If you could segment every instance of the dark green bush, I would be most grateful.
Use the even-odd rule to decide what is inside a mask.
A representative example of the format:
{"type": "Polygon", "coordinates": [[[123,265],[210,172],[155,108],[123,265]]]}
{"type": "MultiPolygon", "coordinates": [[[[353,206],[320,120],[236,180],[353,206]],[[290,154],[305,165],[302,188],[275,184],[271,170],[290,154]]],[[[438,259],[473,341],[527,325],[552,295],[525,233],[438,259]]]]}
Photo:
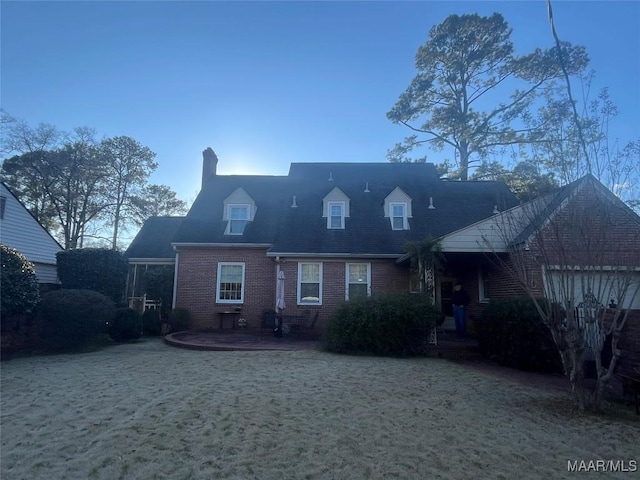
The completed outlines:
{"type": "Polygon", "coordinates": [[[63,287],[67,289],[89,289],[106,295],[117,305],[122,304],[125,288],[128,268],[127,261],[120,252],[108,249],[92,248],[81,249],[58,252],[56,256],[58,269],[58,275],[63,287]]]}
{"type": "Polygon", "coordinates": [[[323,339],[323,346],[326,350],[339,353],[367,353],[379,355],[413,355],[423,353],[428,341],[430,331],[436,320],[438,313],[425,296],[393,293],[355,299],[345,302],[336,308],[333,312],[323,339]]]}
{"type": "Polygon", "coordinates": [[[107,326],[114,316],[115,308],[111,299],[97,292],[88,290],[61,289],[49,292],[42,297],[39,313],[42,317],[44,340],[45,347],[53,349],[75,350],[84,348],[98,342],[107,333],[107,326]]]}
{"type": "Polygon", "coordinates": [[[114,318],[110,321],[108,331],[110,337],[117,342],[123,342],[138,339],[140,338],[142,330],[142,320],[140,315],[136,311],[129,308],[118,308],[115,312],[114,318]]]}
{"type": "Polygon", "coordinates": [[[531,298],[518,298],[493,301],[489,304],[477,322],[476,328],[480,349],[486,357],[499,363],[513,368],[546,372],[562,372],[561,360],[549,330],[542,320],[531,298]]]}
{"type": "Polygon", "coordinates": [[[181,331],[188,330],[189,326],[190,317],[190,313],[188,309],[182,308],[174,308],[169,314],[169,321],[171,332],[181,331]]]}
{"type": "Polygon", "coordinates": [[[157,336],[161,334],[161,326],[160,311],[156,309],[149,309],[145,310],[142,316],[142,330],[145,335],[153,336],[157,336]]]}
{"type": "Polygon", "coordinates": [[[33,264],[27,260],[25,256],[18,251],[0,243],[1,276],[0,281],[0,293],[1,297],[0,302],[0,318],[5,319],[12,315],[28,312],[35,308],[40,299],[39,288],[33,264]]]}

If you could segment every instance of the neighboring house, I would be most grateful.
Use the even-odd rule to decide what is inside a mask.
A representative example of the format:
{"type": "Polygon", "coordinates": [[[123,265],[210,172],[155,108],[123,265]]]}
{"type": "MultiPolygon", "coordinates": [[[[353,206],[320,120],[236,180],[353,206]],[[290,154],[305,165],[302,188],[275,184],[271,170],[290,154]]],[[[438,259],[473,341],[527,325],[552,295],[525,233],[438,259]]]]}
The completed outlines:
{"type": "Polygon", "coordinates": [[[35,266],[35,272],[39,283],[43,286],[50,284],[58,284],[56,253],[64,249],[34,217],[5,184],[0,182],[0,242],[19,251],[35,266]]]}

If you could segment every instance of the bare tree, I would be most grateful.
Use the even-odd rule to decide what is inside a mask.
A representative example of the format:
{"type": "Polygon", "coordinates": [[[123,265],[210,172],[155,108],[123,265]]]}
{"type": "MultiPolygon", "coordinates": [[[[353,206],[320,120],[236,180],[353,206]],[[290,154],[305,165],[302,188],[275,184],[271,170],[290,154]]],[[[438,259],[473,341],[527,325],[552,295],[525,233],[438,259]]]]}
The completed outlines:
{"type": "Polygon", "coordinates": [[[636,241],[640,233],[640,217],[627,207],[590,174],[555,193],[516,207],[495,217],[491,228],[487,228],[482,236],[484,244],[495,252],[506,251],[508,256],[495,254],[493,258],[533,300],[540,315],[550,330],[561,357],[565,374],[570,381],[573,398],[582,410],[598,410],[607,384],[611,379],[621,355],[620,340],[631,309],[640,308],[640,242],[636,241]],[[585,375],[585,363],[593,362],[595,379],[592,386],[585,375]]]}
{"type": "Polygon", "coordinates": [[[125,222],[131,214],[130,202],[139,192],[146,183],[149,176],[157,167],[157,163],[153,161],[156,154],[147,147],[143,146],[132,137],[120,136],[103,140],[100,148],[110,171],[109,180],[109,189],[111,200],[110,204],[112,232],[111,248],[116,249],[120,231],[125,222]]]}

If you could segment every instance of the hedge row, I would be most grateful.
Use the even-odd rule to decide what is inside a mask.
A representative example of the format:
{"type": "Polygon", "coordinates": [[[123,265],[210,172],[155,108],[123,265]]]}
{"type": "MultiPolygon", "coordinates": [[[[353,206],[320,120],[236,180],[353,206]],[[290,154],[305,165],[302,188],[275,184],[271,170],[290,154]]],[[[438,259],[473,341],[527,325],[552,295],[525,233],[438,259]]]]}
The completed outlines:
{"type": "Polygon", "coordinates": [[[431,329],[439,315],[425,296],[393,293],[355,299],[345,302],[336,308],[332,313],[327,330],[323,338],[323,345],[326,350],[339,353],[366,353],[378,355],[413,355],[424,353],[431,329]]]}

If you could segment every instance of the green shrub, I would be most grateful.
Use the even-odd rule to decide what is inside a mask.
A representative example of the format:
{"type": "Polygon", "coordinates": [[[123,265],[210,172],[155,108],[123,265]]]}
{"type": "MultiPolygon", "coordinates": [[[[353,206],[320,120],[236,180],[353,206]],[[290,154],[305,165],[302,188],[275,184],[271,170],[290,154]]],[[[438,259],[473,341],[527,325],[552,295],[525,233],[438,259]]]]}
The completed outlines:
{"type": "Polygon", "coordinates": [[[140,315],[136,311],[129,308],[117,308],[114,317],[110,322],[108,332],[110,337],[117,342],[123,342],[140,338],[142,329],[142,320],[140,315]]]}
{"type": "Polygon", "coordinates": [[[438,313],[424,296],[394,293],[356,299],[345,302],[336,308],[333,312],[323,339],[323,346],[326,350],[341,353],[369,353],[379,355],[412,355],[423,353],[428,341],[429,335],[438,313]]]}
{"type": "Polygon", "coordinates": [[[27,260],[25,256],[16,250],[0,243],[1,276],[0,281],[0,318],[5,319],[12,315],[29,312],[36,307],[40,299],[39,288],[33,264],[27,260]]]}
{"type": "Polygon", "coordinates": [[[117,306],[122,303],[125,289],[128,269],[126,260],[121,253],[110,249],[92,248],[63,251],[56,254],[58,269],[58,276],[64,289],[88,289],[107,295],[117,306]]]}
{"type": "Polygon", "coordinates": [[[142,330],[145,335],[153,336],[157,336],[161,334],[161,326],[160,311],[156,309],[149,309],[145,310],[142,316],[142,330]]]}
{"type": "Polygon", "coordinates": [[[40,306],[40,312],[43,322],[44,343],[46,347],[53,349],[81,349],[98,342],[103,337],[107,330],[107,326],[114,316],[115,308],[111,299],[97,292],[87,290],[62,289],[49,292],[43,296],[40,306]]]}
{"type": "Polygon", "coordinates": [[[518,298],[493,301],[489,304],[478,321],[476,327],[480,349],[486,357],[499,363],[516,369],[550,372],[562,372],[561,361],[556,347],[549,330],[542,320],[531,298],[518,298]]]}
{"type": "Polygon", "coordinates": [[[169,320],[170,328],[172,332],[188,330],[189,326],[190,317],[190,313],[188,309],[182,308],[174,308],[169,314],[169,320]]]}

